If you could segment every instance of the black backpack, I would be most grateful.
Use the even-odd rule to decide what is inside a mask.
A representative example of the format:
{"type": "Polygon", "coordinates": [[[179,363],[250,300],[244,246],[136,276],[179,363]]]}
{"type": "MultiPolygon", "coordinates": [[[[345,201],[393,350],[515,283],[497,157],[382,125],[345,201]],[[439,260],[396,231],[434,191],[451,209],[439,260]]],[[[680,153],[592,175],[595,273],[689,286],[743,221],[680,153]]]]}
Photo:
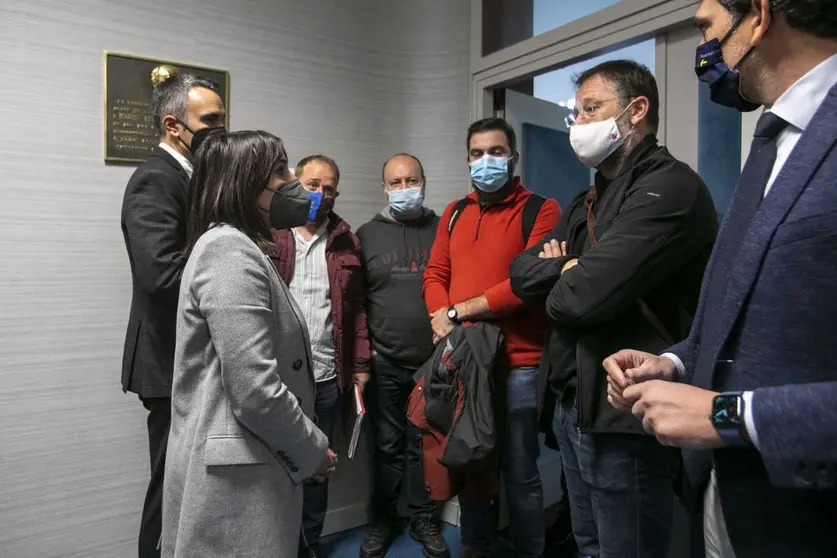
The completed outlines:
{"type": "MultiPolygon", "coordinates": [[[[524,246],[528,245],[529,238],[535,222],[546,199],[539,195],[532,193],[526,201],[524,207],[522,217],[522,234],[524,246]]],[[[467,198],[462,198],[456,204],[450,218],[448,225],[448,233],[449,237],[464,208],[472,201],[467,198]]]]}

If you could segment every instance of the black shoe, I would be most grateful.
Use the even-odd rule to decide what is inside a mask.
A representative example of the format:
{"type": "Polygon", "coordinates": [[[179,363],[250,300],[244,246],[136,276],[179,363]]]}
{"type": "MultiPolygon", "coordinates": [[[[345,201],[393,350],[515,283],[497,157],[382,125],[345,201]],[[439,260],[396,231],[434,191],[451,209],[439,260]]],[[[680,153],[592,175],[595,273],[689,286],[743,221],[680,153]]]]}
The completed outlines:
{"type": "Polygon", "coordinates": [[[421,517],[411,521],[409,533],[412,538],[423,546],[425,556],[429,558],[450,558],[450,553],[448,547],[442,536],[437,522],[429,517],[421,517]]]}
{"type": "Polygon", "coordinates": [[[383,558],[389,548],[398,536],[398,534],[391,520],[383,520],[373,524],[361,544],[360,553],[360,558],[383,558]]]}

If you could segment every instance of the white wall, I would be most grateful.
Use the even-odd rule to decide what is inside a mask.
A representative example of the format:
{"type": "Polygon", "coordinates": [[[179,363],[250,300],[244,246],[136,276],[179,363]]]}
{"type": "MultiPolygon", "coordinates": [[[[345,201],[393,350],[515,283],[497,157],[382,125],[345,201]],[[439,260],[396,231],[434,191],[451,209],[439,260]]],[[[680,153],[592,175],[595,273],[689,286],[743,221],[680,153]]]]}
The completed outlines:
{"type": "MultiPolygon", "coordinates": [[[[122,347],[130,299],[130,274],[118,223],[122,194],[132,167],[105,166],[102,160],[103,49],[227,69],[231,74],[231,128],[263,128],[285,138],[292,161],[312,152],[323,152],[336,158],[344,175],[337,210],[356,227],[374,214],[384,202],[379,183],[382,160],[398,150],[412,151],[424,161],[428,176],[430,204],[438,208],[468,190],[463,136],[468,123],[469,3],[431,0],[419,3],[331,0],[182,0],[178,2],[110,0],[0,2],[0,121],[0,353],[0,553],[4,558],[60,556],[111,557],[135,555],[135,535],[148,472],[145,414],[135,397],[121,394],[119,386],[122,347]]],[[[332,506],[356,524],[364,522],[363,506],[368,488],[364,462],[344,467],[335,479],[332,506]]]]}

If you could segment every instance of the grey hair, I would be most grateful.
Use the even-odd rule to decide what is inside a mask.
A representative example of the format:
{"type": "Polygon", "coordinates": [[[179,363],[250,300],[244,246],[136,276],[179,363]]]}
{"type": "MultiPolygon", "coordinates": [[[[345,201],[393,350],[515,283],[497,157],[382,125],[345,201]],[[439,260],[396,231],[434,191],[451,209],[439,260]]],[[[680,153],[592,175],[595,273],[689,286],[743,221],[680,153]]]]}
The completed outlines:
{"type": "Polygon", "coordinates": [[[220,89],[217,83],[211,80],[187,73],[174,75],[161,84],[155,87],[152,94],[152,108],[155,126],[161,137],[164,133],[163,119],[169,115],[173,116],[181,122],[185,122],[187,117],[186,110],[186,105],[189,93],[193,88],[200,87],[208,89],[220,95],[220,89]]]}

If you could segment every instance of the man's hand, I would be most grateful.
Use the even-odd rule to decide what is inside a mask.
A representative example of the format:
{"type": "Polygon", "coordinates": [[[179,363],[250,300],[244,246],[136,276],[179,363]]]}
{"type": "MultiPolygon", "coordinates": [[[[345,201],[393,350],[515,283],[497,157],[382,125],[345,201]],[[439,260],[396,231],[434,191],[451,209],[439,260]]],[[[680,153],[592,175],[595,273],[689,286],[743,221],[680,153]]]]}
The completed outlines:
{"type": "MultiPolygon", "coordinates": [[[[560,243],[554,239],[543,245],[544,250],[539,253],[539,258],[546,259],[553,259],[567,256],[567,244],[565,241],[560,243]]],[[[574,258],[566,262],[562,267],[561,272],[562,274],[573,267],[578,264],[578,259],[574,258]]]]}
{"type": "Polygon", "coordinates": [[[572,259],[568,261],[562,266],[561,273],[562,274],[578,264],[578,259],[572,259]]]}
{"type": "Polygon", "coordinates": [[[449,334],[453,330],[454,325],[447,316],[448,308],[442,308],[431,314],[431,325],[434,335],[434,344],[436,343],[449,334]]]}
{"type": "Polygon", "coordinates": [[[607,374],[607,391],[609,403],[619,410],[630,411],[634,402],[625,399],[623,391],[629,386],[653,380],[660,380],[673,381],[677,375],[676,365],[668,358],[644,352],[633,350],[622,350],[603,360],[603,366],[607,374]]]}
{"type": "Polygon", "coordinates": [[[328,476],[332,474],[336,468],[338,461],[337,455],[329,448],[327,448],[324,458],[312,477],[313,481],[321,483],[325,482],[328,476]]]}
{"type": "Polygon", "coordinates": [[[712,410],[713,399],[717,393],[684,384],[657,380],[652,380],[627,387],[623,393],[623,398],[633,403],[632,412],[641,421],[646,432],[655,435],[663,445],[694,449],[715,449],[724,445],[717,431],[712,424],[710,418],[712,410]]]}
{"type": "Polygon", "coordinates": [[[353,379],[354,379],[354,383],[358,384],[363,389],[368,382],[370,378],[370,374],[367,372],[359,372],[354,374],[353,379]]]}
{"type": "Polygon", "coordinates": [[[567,250],[565,241],[560,243],[554,239],[543,245],[543,250],[539,254],[539,258],[548,259],[563,257],[567,255],[566,250],[567,250]]]}

